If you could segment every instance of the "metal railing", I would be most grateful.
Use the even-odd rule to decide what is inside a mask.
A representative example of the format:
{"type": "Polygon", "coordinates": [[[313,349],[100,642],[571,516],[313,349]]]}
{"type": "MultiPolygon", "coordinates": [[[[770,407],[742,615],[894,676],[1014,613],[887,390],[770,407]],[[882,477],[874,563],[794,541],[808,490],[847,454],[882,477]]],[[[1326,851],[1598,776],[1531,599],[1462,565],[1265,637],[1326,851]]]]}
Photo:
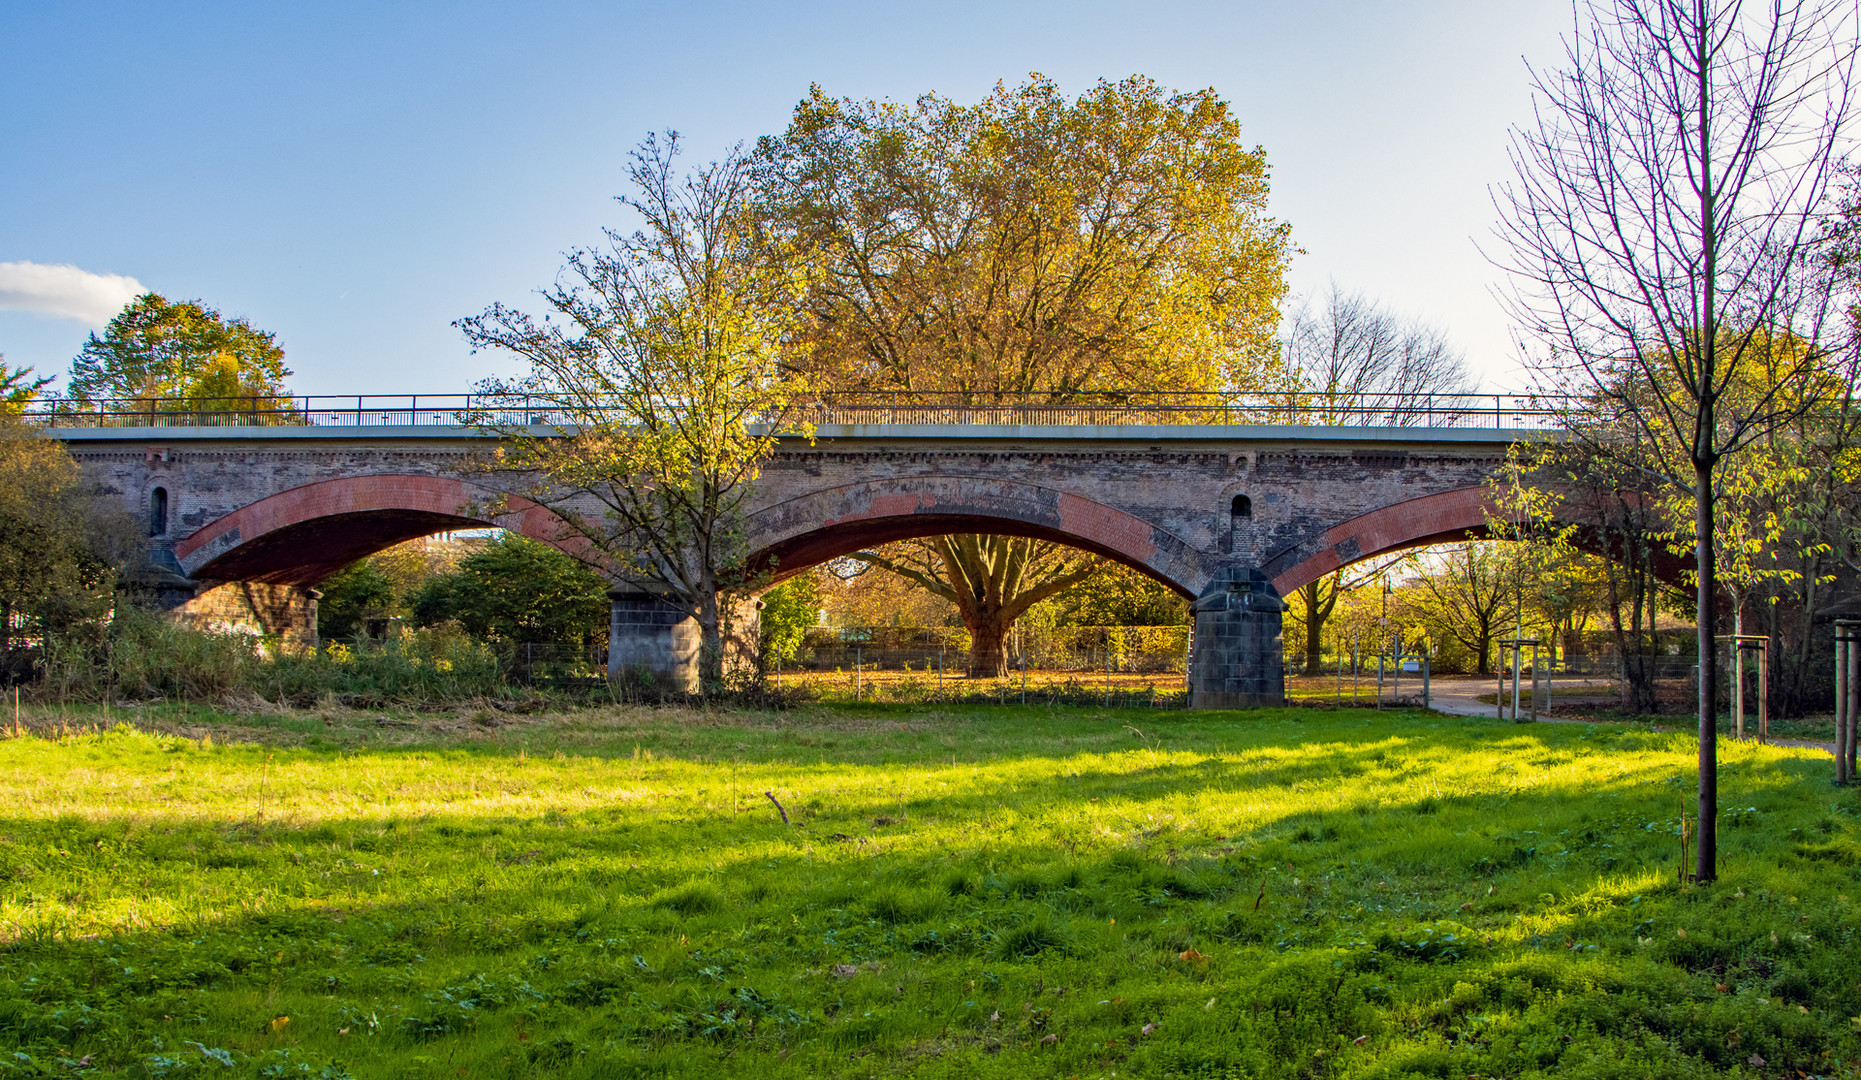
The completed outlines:
{"type": "MultiPolygon", "coordinates": [[[[1066,394],[981,394],[950,392],[837,392],[820,395],[766,421],[782,425],[986,425],[990,426],[1287,425],[1543,430],[1557,427],[1569,404],[1564,399],[1544,396],[1467,394],[1331,396],[1293,393],[1235,395],[1191,392],[1110,391],[1066,394]]],[[[257,396],[203,401],[192,399],[40,399],[23,411],[27,422],[58,428],[204,427],[253,426],[304,427],[472,427],[575,426],[589,412],[547,395],[434,395],[257,396]]]]}

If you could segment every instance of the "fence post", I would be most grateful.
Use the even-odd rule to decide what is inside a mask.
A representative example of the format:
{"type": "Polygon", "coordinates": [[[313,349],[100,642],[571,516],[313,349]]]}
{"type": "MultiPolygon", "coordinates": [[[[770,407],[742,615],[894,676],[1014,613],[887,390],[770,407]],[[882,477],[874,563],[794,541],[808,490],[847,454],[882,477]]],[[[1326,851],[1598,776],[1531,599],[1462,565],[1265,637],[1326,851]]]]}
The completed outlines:
{"type": "Polygon", "coordinates": [[[1384,681],[1385,656],[1379,652],[1378,661],[1376,709],[1380,711],[1382,707],[1382,701],[1384,681]]]}
{"type": "Polygon", "coordinates": [[[1424,710],[1431,709],[1431,685],[1430,658],[1427,653],[1422,653],[1421,658],[1423,687],[1422,692],[1422,702],[1424,710]]]}

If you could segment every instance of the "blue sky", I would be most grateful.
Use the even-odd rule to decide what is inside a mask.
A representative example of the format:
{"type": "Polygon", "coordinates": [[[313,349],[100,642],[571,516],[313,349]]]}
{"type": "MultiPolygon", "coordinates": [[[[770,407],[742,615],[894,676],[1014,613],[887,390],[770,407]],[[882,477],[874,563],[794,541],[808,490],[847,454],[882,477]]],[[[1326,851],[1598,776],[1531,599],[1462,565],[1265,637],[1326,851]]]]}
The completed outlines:
{"type": "Polygon", "coordinates": [[[622,220],[614,203],[625,153],[649,130],[679,129],[698,158],[781,127],[812,81],[837,96],[909,99],[929,89],[966,101],[1039,70],[1074,93],[1100,78],[1143,73],[1174,89],[1213,87],[1231,101],[1248,140],[1264,146],[1273,169],[1272,213],[1293,225],[1296,291],[1314,292],[1332,278],[1445,328],[1492,390],[1523,386],[1492,287],[1500,277],[1475,249],[1494,219],[1487,188],[1507,178],[1506,128],[1530,117],[1524,60],[1555,61],[1570,8],[1557,0],[1488,0],[1114,4],[966,2],[933,5],[665,3],[0,4],[0,309],[0,355],[61,374],[122,281],[46,277],[54,266],[125,278],[176,299],[197,298],[279,334],[300,393],[462,393],[478,377],[515,368],[509,358],[469,354],[450,322],[498,300],[528,306],[570,247],[599,240],[599,226],[622,220]],[[7,272],[47,283],[40,292],[6,292],[7,272]]]}

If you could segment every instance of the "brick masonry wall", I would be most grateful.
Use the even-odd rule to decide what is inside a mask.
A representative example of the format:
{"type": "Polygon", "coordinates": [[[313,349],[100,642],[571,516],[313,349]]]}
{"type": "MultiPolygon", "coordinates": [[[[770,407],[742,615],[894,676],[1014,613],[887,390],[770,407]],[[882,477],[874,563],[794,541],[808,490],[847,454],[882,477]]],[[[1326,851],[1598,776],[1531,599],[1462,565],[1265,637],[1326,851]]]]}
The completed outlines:
{"type": "Polygon", "coordinates": [[[278,637],[285,649],[315,649],[317,645],[317,603],[315,591],[292,586],[245,582],[231,582],[204,589],[195,596],[168,611],[171,618],[198,629],[278,637]]]}
{"type": "MultiPolygon", "coordinates": [[[[1087,432],[1062,438],[996,439],[959,432],[941,437],[828,439],[785,447],[764,469],[749,509],[748,538],[783,574],[890,539],[939,531],[1002,531],[1067,540],[1141,568],[1192,598],[1225,593],[1229,582],[1247,581],[1257,606],[1319,573],[1412,541],[1477,530],[1482,503],[1476,491],[1506,453],[1499,438],[1432,438],[1425,431],[1356,440],[1327,436],[1265,438],[1239,428],[1233,436],[1136,443],[1128,435],[1087,432]],[[1251,501],[1248,517],[1230,513],[1237,494],[1251,501]]],[[[70,448],[92,479],[144,516],[157,486],[167,492],[168,528],[150,539],[151,559],[197,579],[201,594],[184,606],[190,615],[230,618],[215,572],[300,588],[370,549],[440,529],[486,523],[469,504],[521,487],[520,479],[484,472],[485,439],[456,434],[233,437],[177,431],[74,439],[70,448]]],[[[1246,633],[1211,613],[1198,614],[1196,671],[1205,701],[1269,698],[1278,691],[1240,669],[1277,663],[1278,614],[1255,606],[1246,633]],[[1216,658],[1214,640],[1235,641],[1216,658]]],[[[685,667],[683,637],[616,603],[617,662],[673,677],[685,667]]],[[[277,601],[252,608],[253,624],[281,619],[314,628],[314,603],[277,601]]],[[[548,540],[555,534],[548,513],[535,509],[496,522],[548,540]]]]}

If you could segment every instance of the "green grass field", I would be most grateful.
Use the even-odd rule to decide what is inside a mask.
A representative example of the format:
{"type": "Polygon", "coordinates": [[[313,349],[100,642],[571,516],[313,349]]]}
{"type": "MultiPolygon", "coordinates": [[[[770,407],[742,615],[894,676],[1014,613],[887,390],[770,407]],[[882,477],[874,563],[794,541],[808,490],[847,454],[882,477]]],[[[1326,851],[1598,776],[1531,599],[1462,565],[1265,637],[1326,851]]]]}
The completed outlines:
{"type": "Polygon", "coordinates": [[[0,1076],[313,1077],[1470,1077],[1861,1076],[1861,946],[1855,930],[1861,837],[1857,792],[1833,789],[1829,757],[1801,750],[1724,745],[1721,883],[1678,885],[1678,819],[1692,804],[1692,746],[1686,736],[1606,725],[1520,725],[1388,711],[1230,713],[900,706],[761,714],[629,709],[523,716],[483,709],[427,719],[340,710],[247,716],[139,711],[142,729],[49,731],[0,741],[0,1076]]]}

